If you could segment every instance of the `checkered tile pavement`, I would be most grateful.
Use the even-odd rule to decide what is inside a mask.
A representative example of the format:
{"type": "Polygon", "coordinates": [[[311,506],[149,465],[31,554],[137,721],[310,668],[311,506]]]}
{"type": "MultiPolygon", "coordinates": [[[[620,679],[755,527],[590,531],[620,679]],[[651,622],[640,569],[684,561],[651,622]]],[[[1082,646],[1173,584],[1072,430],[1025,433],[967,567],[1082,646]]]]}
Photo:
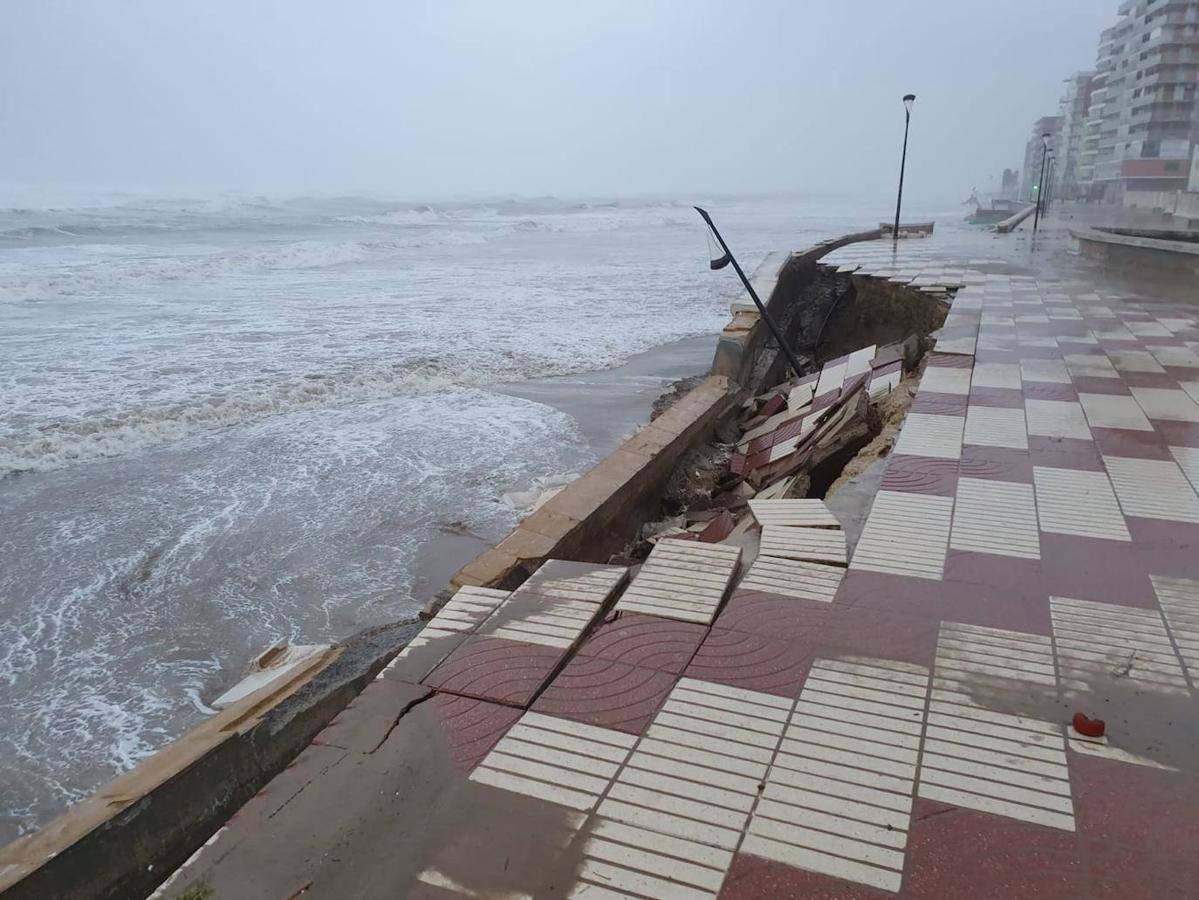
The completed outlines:
{"type": "MultiPolygon", "coordinates": [[[[669,898],[844,896],[1185,896],[1199,881],[1199,744],[1196,740],[1199,629],[1199,309],[1128,297],[1082,277],[1044,277],[987,258],[943,259],[929,240],[902,247],[853,245],[824,259],[841,270],[951,297],[953,302],[855,548],[813,508],[755,505],[754,514],[770,533],[762,556],[737,576],[738,554],[691,543],[668,549],[625,590],[616,618],[602,616],[625,576],[617,567],[545,568],[513,595],[467,594],[432,621],[430,645],[401,657],[380,678],[432,686],[448,750],[471,786],[561,810],[561,838],[539,850],[570,873],[551,891],[533,883],[504,897],[669,898]],[[1076,710],[1108,720],[1107,738],[1085,738],[1067,725],[1076,710]]],[[[412,885],[436,897],[473,896],[433,859],[412,885]]]]}

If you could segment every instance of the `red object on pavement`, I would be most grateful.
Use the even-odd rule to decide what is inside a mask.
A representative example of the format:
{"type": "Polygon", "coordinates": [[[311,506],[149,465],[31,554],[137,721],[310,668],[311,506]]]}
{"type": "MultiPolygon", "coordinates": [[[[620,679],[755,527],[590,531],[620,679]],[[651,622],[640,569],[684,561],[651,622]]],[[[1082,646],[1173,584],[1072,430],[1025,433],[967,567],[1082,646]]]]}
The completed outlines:
{"type": "Polygon", "coordinates": [[[1105,724],[1104,720],[1098,719],[1091,719],[1081,712],[1076,712],[1072,721],[1072,725],[1075,731],[1084,736],[1097,738],[1102,737],[1105,733],[1105,724]]]}

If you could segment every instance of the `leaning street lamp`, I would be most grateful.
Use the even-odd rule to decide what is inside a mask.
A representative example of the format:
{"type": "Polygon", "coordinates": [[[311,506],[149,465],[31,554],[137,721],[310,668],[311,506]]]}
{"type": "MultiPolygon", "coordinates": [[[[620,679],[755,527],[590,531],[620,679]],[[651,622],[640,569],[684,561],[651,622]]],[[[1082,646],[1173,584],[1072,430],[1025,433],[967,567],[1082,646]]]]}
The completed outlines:
{"type": "Polygon", "coordinates": [[[795,375],[801,374],[801,365],[796,355],[785,339],[783,333],[759,297],[712,220],[708,212],[697,206],[696,210],[702,217],[720,247],[721,252],[719,256],[713,254],[710,260],[710,268],[718,271],[731,263],[774,338],[787,359],[795,375]]]}
{"type": "Polygon", "coordinates": [[[1041,139],[1043,147],[1043,151],[1040,170],[1040,177],[1038,183],[1036,207],[1034,217],[1034,225],[1033,232],[1035,235],[1039,223],[1039,219],[1042,207],[1042,198],[1044,191],[1044,182],[1047,160],[1049,151],[1050,133],[1047,132],[1042,134],[1041,139]]]}
{"type": "Polygon", "coordinates": [[[905,109],[905,127],[898,192],[893,234],[893,240],[897,241],[899,237],[900,219],[904,174],[906,163],[906,152],[910,122],[911,109],[915,98],[915,94],[907,94],[902,98],[905,109]]]}

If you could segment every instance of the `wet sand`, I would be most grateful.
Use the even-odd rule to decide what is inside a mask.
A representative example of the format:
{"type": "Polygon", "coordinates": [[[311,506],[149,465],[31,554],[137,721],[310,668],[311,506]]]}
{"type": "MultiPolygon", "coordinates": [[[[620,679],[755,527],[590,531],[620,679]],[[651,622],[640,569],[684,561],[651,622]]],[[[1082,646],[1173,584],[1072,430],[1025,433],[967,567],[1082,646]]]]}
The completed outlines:
{"type": "MultiPolygon", "coordinates": [[[[653,403],[675,380],[708,371],[715,351],[717,334],[675,341],[636,355],[623,365],[611,369],[537,379],[526,382],[496,385],[493,389],[498,392],[544,404],[567,414],[574,420],[587,441],[589,454],[572,461],[580,474],[615,449],[641,425],[649,421],[653,403]]],[[[457,570],[492,545],[493,541],[470,534],[446,533],[443,538],[427,543],[416,562],[413,595],[422,604],[443,589],[457,570]]]]}

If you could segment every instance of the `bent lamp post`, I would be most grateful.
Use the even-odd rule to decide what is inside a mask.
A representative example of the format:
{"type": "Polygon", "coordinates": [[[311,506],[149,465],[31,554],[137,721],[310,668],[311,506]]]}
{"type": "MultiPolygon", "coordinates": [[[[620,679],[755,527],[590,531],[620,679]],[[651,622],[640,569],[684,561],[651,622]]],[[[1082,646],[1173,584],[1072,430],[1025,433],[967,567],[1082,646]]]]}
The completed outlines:
{"type": "Polygon", "coordinates": [[[774,338],[787,359],[795,375],[801,374],[801,365],[796,355],[785,340],[781,330],[760,299],[706,210],[698,207],[694,207],[704,220],[722,250],[722,255],[710,261],[710,269],[719,270],[730,264],[732,265],[774,338]]]}

